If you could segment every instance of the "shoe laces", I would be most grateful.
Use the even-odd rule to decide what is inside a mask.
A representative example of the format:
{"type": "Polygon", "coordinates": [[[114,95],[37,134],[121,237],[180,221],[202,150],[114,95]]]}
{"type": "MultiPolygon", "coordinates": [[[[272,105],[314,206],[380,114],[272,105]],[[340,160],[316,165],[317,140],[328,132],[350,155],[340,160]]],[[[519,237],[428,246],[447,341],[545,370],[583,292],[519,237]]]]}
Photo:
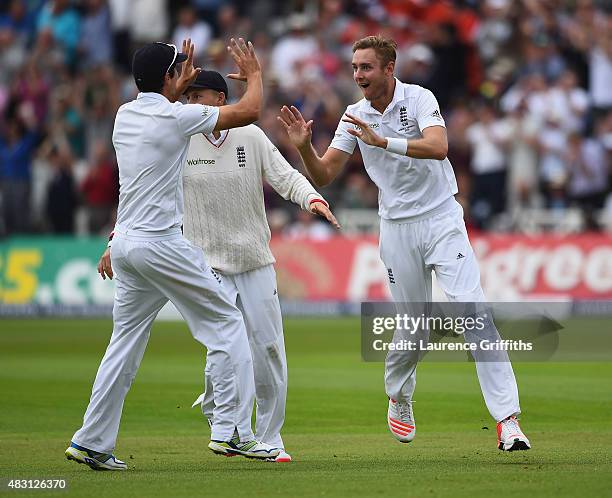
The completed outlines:
{"type": "Polygon", "coordinates": [[[512,416],[502,421],[502,425],[508,429],[509,430],[515,432],[521,432],[520,426],[516,417],[512,416]]]}
{"type": "Polygon", "coordinates": [[[396,401],[396,405],[400,420],[404,422],[408,422],[412,423],[413,421],[412,401],[406,401],[404,402],[396,401]]]}

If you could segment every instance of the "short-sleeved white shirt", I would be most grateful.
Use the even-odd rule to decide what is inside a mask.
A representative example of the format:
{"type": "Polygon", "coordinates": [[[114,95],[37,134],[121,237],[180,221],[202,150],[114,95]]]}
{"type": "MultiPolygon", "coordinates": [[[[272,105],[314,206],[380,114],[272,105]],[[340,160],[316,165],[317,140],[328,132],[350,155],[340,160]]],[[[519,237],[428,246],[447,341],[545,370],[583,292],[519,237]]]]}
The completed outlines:
{"type": "Polygon", "coordinates": [[[112,137],[118,163],[120,191],[116,225],[118,229],[157,232],[181,226],[183,221],[183,188],[182,175],[191,136],[200,133],[212,133],[218,119],[219,111],[216,107],[193,104],[170,103],[162,94],[146,92],[138,94],[137,99],[121,106],[117,113],[112,137]]]}
{"type": "MultiPolygon", "coordinates": [[[[418,159],[389,152],[379,147],[370,146],[348,133],[348,129],[355,126],[341,120],[330,147],[352,154],[358,143],[367,173],[379,189],[379,215],[384,219],[397,220],[421,215],[438,207],[458,192],[455,176],[449,160],[418,159]]],[[[365,98],[347,108],[346,112],[367,122],[377,134],[386,137],[404,138],[408,140],[422,138],[422,131],[429,126],[445,126],[437,101],[431,91],[417,85],[405,84],[395,78],[395,87],[393,99],[383,114],[374,109],[365,98]]]]}

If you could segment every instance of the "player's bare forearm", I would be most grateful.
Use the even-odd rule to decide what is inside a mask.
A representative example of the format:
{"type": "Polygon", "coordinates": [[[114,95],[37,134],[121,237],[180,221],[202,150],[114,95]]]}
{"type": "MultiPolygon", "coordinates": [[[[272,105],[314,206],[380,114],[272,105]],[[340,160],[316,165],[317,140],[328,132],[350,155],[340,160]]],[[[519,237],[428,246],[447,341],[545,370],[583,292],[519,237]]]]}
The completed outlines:
{"type": "Polygon", "coordinates": [[[224,130],[248,125],[258,120],[260,115],[263,95],[263,88],[261,72],[252,74],[247,81],[247,89],[238,103],[220,107],[219,110],[219,117],[214,129],[216,131],[224,130]]]}
{"type": "Polygon", "coordinates": [[[334,179],[330,177],[327,167],[321,157],[319,157],[311,142],[308,142],[307,144],[299,148],[298,151],[306,170],[316,186],[321,187],[328,185],[334,179]]]}
{"type": "Polygon", "coordinates": [[[321,158],[312,145],[312,130],[313,120],[305,121],[300,111],[294,106],[289,107],[283,106],[277,119],[286,130],[289,138],[298,151],[306,169],[314,182],[319,187],[328,185],[339,173],[348,160],[350,154],[330,147],[321,158]]]}
{"type": "Polygon", "coordinates": [[[238,73],[227,74],[228,78],[246,82],[247,88],[240,101],[236,104],[221,107],[219,111],[219,117],[214,130],[218,131],[248,125],[258,120],[262,109],[263,88],[261,68],[251,41],[247,43],[241,38],[237,39],[232,38],[228,49],[238,68],[238,73]]]}
{"type": "Polygon", "coordinates": [[[431,159],[442,160],[446,158],[448,151],[448,145],[447,141],[440,138],[431,137],[416,139],[407,141],[407,156],[419,159],[431,159]]]}

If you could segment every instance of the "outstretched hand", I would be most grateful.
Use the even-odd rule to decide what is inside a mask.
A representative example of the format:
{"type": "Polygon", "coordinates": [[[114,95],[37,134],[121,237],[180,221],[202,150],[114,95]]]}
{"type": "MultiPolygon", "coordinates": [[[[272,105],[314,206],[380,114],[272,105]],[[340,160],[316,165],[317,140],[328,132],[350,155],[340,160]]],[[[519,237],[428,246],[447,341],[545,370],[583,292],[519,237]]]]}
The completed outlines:
{"type": "Polygon", "coordinates": [[[309,145],[311,141],[313,119],[306,122],[299,110],[294,106],[289,107],[283,106],[277,119],[284,127],[292,144],[298,149],[303,148],[309,145]]]}
{"type": "Polygon", "coordinates": [[[181,72],[177,80],[176,89],[177,99],[184,93],[197,77],[201,70],[199,67],[195,68],[193,63],[194,49],[194,45],[191,41],[191,39],[183,40],[181,52],[187,55],[187,58],[185,62],[181,63],[181,72]]]}
{"type": "Polygon", "coordinates": [[[261,72],[261,68],[255,52],[253,44],[251,42],[245,43],[243,38],[236,39],[232,38],[230,44],[227,48],[238,68],[239,72],[227,74],[228,78],[242,81],[246,81],[256,74],[261,72]]]}
{"type": "Polygon", "coordinates": [[[316,202],[311,205],[311,209],[312,213],[316,214],[323,217],[335,228],[339,230],[341,227],[337,220],[327,205],[322,202],[316,202]]]}
{"type": "Polygon", "coordinates": [[[366,122],[352,115],[347,113],[341,121],[355,125],[358,128],[348,128],[348,133],[358,138],[368,145],[385,148],[387,146],[387,142],[385,138],[378,135],[372,129],[366,122]]]}

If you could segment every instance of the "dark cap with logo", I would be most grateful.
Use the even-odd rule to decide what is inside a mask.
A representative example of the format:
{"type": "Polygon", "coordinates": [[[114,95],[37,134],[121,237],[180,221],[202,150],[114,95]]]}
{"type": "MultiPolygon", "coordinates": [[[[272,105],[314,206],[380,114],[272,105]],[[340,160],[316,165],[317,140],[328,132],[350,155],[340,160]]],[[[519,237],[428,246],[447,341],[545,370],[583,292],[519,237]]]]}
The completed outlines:
{"type": "Polygon", "coordinates": [[[224,92],[226,100],[229,98],[228,91],[228,87],[227,83],[221,74],[215,71],[209,70],[202,70],[187,90],[190,90],[195,88],[210,89],[220,92],[224,92]]]}
{"type": "Polygon", "coordinates": [[[165,74],[175,65],[183,62],[187,59],[187,55],[178,51],[176,46],[159,42],[147,44],[135,52],[132,63],[132,72],[137,86],[139,90],[144,92],[151,91],[157,91],[162,88],[165,74]]]}

